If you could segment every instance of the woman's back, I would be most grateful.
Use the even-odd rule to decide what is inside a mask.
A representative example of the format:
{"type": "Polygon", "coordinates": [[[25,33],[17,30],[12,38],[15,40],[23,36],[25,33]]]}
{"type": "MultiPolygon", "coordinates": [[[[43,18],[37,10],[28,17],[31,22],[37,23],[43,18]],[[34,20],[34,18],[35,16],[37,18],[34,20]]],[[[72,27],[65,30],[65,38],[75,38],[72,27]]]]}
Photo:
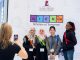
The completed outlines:
{"type": "Polygon", "coordinates": [[[13,60],[15,53],[17,53],[21,58],[25,59],[29,58],[28,57],[27,53],[23,47],[23,45],[17,38],[16,41],[13,42],[16,44],[12,44],[11,42],[12,30],[11,24],[10,26],[8,23],[4,23],[1,25],[0,32],[0,60],[13,60]]]}
{"type": "Polygon", "coordinates": [[[18,53],[21,49],[18,45],[14,44],[12,45],[11,43],[7,48],[3,49],[0,48],[0,60],[13,60],[16,53],[18,53]]]}

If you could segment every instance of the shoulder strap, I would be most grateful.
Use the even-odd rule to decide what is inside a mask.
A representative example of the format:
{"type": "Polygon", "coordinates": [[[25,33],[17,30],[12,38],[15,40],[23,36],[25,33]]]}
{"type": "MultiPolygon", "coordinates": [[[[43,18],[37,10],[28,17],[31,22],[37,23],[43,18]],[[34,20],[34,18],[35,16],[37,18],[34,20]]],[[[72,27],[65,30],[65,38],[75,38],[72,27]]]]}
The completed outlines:
{"type": "Polygon", "coordinates": [[[59,35],[57,35],[56,34],[55,39],[58,44],[59,39],[60,41],[59,35]]]}
{"type": "Polygon", "coordinates": [[[58,44],[59,39],[59,35],[56,35],[56,41],[58,44]]]}
{"type": "Polygon", "coordinates": [[[66,36],[66,31],[64,34],[65,41],[67,45],[68,45],[70,41],[68,40],[66,36]]]}

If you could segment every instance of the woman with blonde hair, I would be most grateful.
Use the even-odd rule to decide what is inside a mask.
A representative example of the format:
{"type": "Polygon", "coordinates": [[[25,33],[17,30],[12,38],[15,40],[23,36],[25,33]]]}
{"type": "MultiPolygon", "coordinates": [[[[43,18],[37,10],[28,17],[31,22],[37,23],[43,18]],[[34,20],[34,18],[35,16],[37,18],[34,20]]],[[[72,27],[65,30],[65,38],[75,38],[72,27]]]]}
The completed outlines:
{"type": "MultiPolygon", "coordinates": [[[[23,41],[23,45],[25,49],[28,53],[28,59],[25,59],[26,60],[34,60],[35,52],[34,53],[35,49],[35,45],[34,42],[35,44],[35,39],[36,35],[35,34],[36,32],[34,27],[31,27],[28,34],[24,36],[23,41]],[[31,50],[32,50],[32,51],[31,52],[31,50]]],[[[23,60],[24,60],[24,59],[23,59],[23,60]]]]}
{"type": "Polygon", "coordinates": [[[14,55],[17,53],[20,57],[25,59],[28,58],[27,52],[26,52],[21,43],[17,40],[16,40],[14,44],[10,41],[11,39],[12,33],[12,29],[11,25],[8,24],[8,23],[4,23],[1,25],[0,32],[0,59],[3,60],[13,60],[14,59],[14,55]]]}

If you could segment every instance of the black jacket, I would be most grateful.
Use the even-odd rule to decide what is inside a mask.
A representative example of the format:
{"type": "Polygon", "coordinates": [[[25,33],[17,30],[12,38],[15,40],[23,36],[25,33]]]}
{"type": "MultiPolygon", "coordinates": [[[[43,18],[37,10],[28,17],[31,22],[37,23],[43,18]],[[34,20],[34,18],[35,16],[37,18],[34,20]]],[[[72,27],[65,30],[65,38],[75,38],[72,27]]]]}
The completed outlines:
{"type": "Polygon", "coordinates": [[[76,36],[75,37],[75,32],[74,31],[66,30],[65,34],[66,32],[66,39],[70,40],[69,41],[68,45],[67,43],[66,45],[65,37],[63,35],[63,41],[62,45],[63,47],[63,51],[74,49],[74,47],[77,43],[76,36]]]}
{"type": "Polygon", "coordinates": [[[31,52],[30,53],[29,48],[32,48],[32,45],[30,45],[30,41],[29,41],[27,36],[26,35],[23,39],[23,46],[27,52],[28,54],[28,59],[22,59],[25,60],[34,60],[33,56],[33,52],[31,52]]]}

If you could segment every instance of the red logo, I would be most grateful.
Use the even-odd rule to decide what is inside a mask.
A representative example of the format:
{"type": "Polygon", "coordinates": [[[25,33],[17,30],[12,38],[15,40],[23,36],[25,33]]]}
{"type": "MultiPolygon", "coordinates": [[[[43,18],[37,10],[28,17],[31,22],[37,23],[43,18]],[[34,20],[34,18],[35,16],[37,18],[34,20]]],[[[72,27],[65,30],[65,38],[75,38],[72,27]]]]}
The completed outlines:
{"type": "Polygon", "coordinates": [[[49,3],[47,0],[45,2],[45,6],[49,6],[48,2],[49,3]]]}

